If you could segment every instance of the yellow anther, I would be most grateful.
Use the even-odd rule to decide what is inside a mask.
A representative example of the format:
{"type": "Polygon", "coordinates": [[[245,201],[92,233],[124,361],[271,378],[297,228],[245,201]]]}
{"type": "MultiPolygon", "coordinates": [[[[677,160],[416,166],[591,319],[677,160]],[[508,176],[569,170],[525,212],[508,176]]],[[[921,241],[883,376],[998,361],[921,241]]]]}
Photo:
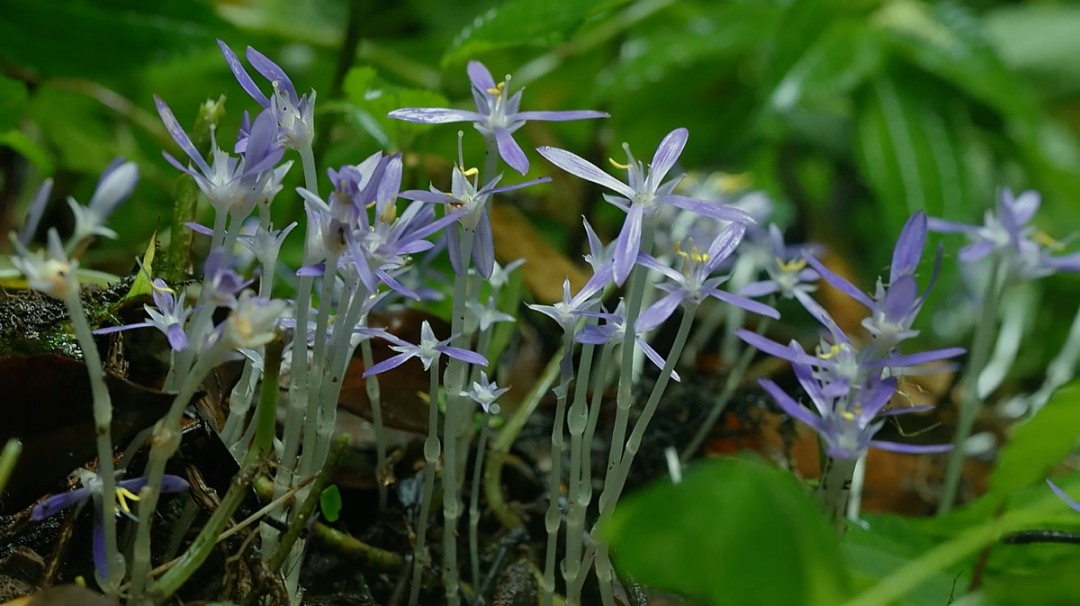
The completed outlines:
{"type": "Polygon", "coordinates": [[[128,501],[139,501],[140,497],[126,488],[121,487],[117,487],[116,491],[116,495],[119,506],[119,509],[128,514],[132,513],[128,501]]]}
{"type": "Polygon", "coordinates": [[[818,355],[819,358],[825,360],[829,359],[837,355],[841,350],[840,346],[835,344],[830,347],[829,352],[823,352],[818,355]]]}
{"type": "Polygon", "coordinates": [[[855,420],[855,416],[852,412],[846,411],[840,411],[839,414],[842,418],[846,420],[851,421],[855,420]]]}
{"type": "Polygon", "coordinates": [[[431,400],[429,392],[424,391],[417,391],[416,393],[417,397],[421,399],[425,404],[430,404],[431,400]]]}
{"type": "Polygon", "coordinates": [[[150,281],[150,285],[152,290],[160,292],[170,293],[171,294],[175,294],[175,291],[167,286],[159,286],[152,281],[150,281]]]}
{"type": "Polygon", "coordinates": [[[609,158],[609,162],[616,168],[624,170],[628,170],[631,168],[629,164],[621,164],[616,161],[612,158],[609,158]]]}
{"type": "Polygon", "coordinates": [[[365,205],[365,209],[370,209],[376,206],[377,202],[375,201],[373,201],[365,205]]]}
{"type": "Polygon", "coordinates": [[[479,173],[478,168],[474,167],[467,169],[463,167],[458,167],[458,169],[462,174],[463,176],[467,177],[471,177],[476,175],[479,173]]]}
{"type": "Polygon", "coordinates": [[[1047,233],[1041,230],[1037,230],[1033,235],[1032,239],[1037,243],[1042,245],[1055,251],[1059,251],[1065,248],[1065,244],[1054,239],[1047,233]]]}
{"type": "Polygon", "coordinates": [[[493,95],[501,95],[505,88],[505,81],[497,83],[495,87],[486,89],[486,92],[493,95]]]}
{"type": "Polygon", "coordinates": [[[396,204],[392,203],[388,203],[383,213],[379,217],[382,222],[388,224],[392,223],[396,219],[397,213],[397,209],[396,204]]]}
{"type": "Polygon", "coordinates": [[[780,258],[775,258],[774,260],[781,271],[787,273],[795,273],[800,271],[806,267],[808,263],[804,258],[793,259],[787,262],[782,261],[780,258]]]}

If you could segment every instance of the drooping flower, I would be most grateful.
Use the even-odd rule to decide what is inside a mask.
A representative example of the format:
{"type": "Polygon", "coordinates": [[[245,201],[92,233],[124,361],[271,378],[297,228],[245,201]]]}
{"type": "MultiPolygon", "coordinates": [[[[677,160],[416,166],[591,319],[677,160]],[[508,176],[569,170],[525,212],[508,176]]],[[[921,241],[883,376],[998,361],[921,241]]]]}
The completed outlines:
{"type": "Polygon", "coordinates": [[[467,70],[472,86],[472,92],[477,108],[477,112],[439,108],[401,108],[388,113],[388,117],[416,123],[437,124],[460,122],[472,122],[474,126],[485,138],[495,141],[500,155],[507,164],[524,175],[529,170],[529,160],[512,135],[528,121],[566,121],[609,117],[608,113],[589,110],[563,111],[541,111],[519,112],[522,89],[510,97],[508,89],[510,80],[508,75],[504,82],[495,83],[488,69],[478,61],[470,61],[467,70]]]}
{"type": "MultiPolygon", "coordinates": [[[[490,278],[494,267],[494,245],[487,205],[488,197],[494,194],[510,191],[549,181],[548,176],[522,183],[497,187],[502,175],[498,175],[481,188],[479,184],[479,171],[475,168],[465,169],[460,135],[458,149],[459,161],[452,172],[451,193],[440,192],[432,184],[429,191],[419,190],[409,190],[401,193],[401,197],[412,200],[444,204],[453,212],[463,211],[457,220],[463,227],[476,231],[471,252],[478,273],[486,279],[490,278]]],[[[458,275],[462,275],[465,269],[461,265],[461,236],[456,229],[449,229],[447,233],[448,250],[452,266],[458,275]]]]}
{"type": "Polygon", "coordinates": [[[482,407],[485,412],[497,412],[498,408],[495,404],[496,400],[508,391],[510,387],[499,388],[494,381],[489,381],[485,371],[480,371],[479,382],[474,382],[471,388],[468,392],[462,392],[461,395],[469,398],[476,402],[482,407]]]}
{"type": "Polygon", "coordinates": [[[71,241],[74,245],[93,235],[114,239],[118,238],[116,232],[106,226],[105,222],[115,209],[131,195],[139,179],[138,166],[133,162],[126,162],[119,156],[111,162],[102,174],[92,197],[87,206],[83,207],[72,196],[67,199],[75,219],[74,231],[71,241]]]}
{"type": "Polygon", "coordinates": [[[78,268],[78,261],[74,259],[69,260],[55,228],[49,228],[47,252],[40,249],[31,254],[21,243],[14,232],[8,234],[18,255],[11,257],[12,263],[26,278],[31,289],[58,299],[64,299],[77,285],[77,281],[70,279],[71,274],[78,268]]]}
{"type": "Polygon", "coordinates": [[[782,232],[773,222],[769,227],[769,250],[771,254],[770,261],[764,265],[770,279],[747,284],[737,291],[743,297],[760,297],[776,293],[783,298],[793,298],[795,289],[808,293],[817,289],[813,283],[821,277],[816,271],[807,267],[808,261],[804,255],[804,247],[786,246],[782,232]]]}
{"type": "Polygon", "coordinates": [[[872,312],[861,324],[878,340],[878,347],[887,351],[901,341],[918,335],[919,331],[911,328],[939,274],[941,261],[941,250],[939,246],[932,277],[925,291],[920,295],[914,273],[920,261],[927,233],[927,217],[922,210],[912,216],[905,225],[895,247],[890,272],[889,287],[885,287],[879,277],[873,299],[846,280],[826,267],[811,254],[805,258],[826,282],[864,305],[872,312]]]}
{"type": "Polygon", "coordinates": [[[193,310],[185,307],[185,293],[181,291],[179,296],[160,279],[154,279],[151,283],[151,289],[156,308],[144,304],[144,309],[149,317],[147,321],[95,330],[93,334],[107,334],[137,328],[154,327],[165,335],[174,351],[182,351],[188,347],[188,339],[183,326],[193,310]]]}
{"type": "Polygon", "coordinates": [[[379,336],[391,342],[390,348],[400,353],[370,367],[362,374],[365,378],[372,375],[381,373],[392,369],[415,357],[420,359],[424,366],[424,370],[430,370],[432,364],[443,354],[466,363],[486,367],[488,363],[485,357],[477,353],[464,349],[448,345],[456,336],[441,341],[436,338],[429,323],[425,320],[421,328],[421,339],[419,345],[413,345],[389,333],[379,336]]]}
{"type": "Polygon", "coordinates": [[[1010,189],[1004,188],[999,195],[996,214],[991,210],[987,210],[984,217],[984,226],[970,225],[933,218],[929,219],[928,226],[930,231],[942,233],[963,233],[973,242],[960,250],[958,257],[965,262],[976,262],[992,254],[997,255],[1008,263],[1012,274],[1022,279],[1037,279],[1059,272],[1080,272],[1080,252],[1053,257],[1051,253],[1059,251],[1063,245],[1028,224],[1040,207],[1042,199],[1037,191],[1026,191],[1016,198],[1010,189]]]}
{"type": "Polygon", "coordinates": [[[568,151],[550,147],[537,148],[540,154],[563,170],[616,192],[616,196],[605,195],[605,200],[629,214],[614,247],[614,279],[620,287],[628,277],[640,250],[643,222],[654,218],[660,206],[666,204],[692,211],[705,217],[743,223],[754,223],[753,217],[745,211],[721,204],[681,196],[673,193],[679,178],[663,183],[665,178],[680,156],[688,138],[688,131],[683,127],[668,134],[659,144],[647,173],[644,165],[634,159],[627,144],[623,144],[629,161],[624,165],[611,161],[614,166],[628,171],[628,183],[621,182],[586,160],[568,151]]]}
{"type": "Polygon", "coordinates": [[[871,376],[866,384],[859,389],[840,395],[830,395],[823,390],[810,367],[802,364],[794,364],[793,368],[800,383],[813,404],[817,414],[802,406],[769,379],[761,378],[758,383],[786,413],[814,429],[823,438],[828,456],[835,458],[853,459],[861,456],[869,448],[909,454],[925,454],[952,451],[953,445],[913,445],[874,440],[874,435],[885,425],[884,417],[925,410],[930,407],[913,407],[883,410],[895,392],[897,385],[895,377],[883,379],[871,376]]]}
{"type": "Polygon", "coordinates": [[[676,284],[659,284],[658,288],[669,293],[640,314],[635,326],[639,331],[649,331],[663,323],[680,305],[685,304],[695,307],[708,297],[712,297],[755,313],[773,318],[779,318],[779,313],[773,308],[758,302],[717,289],[728,277],[709,277],[716,269],[737,247],[745,231],[745,226],[740,223],[732,223],[715,238],[706,253],[700,253],[692,246],[689,252],[682,251],[677,245],[676,251],[683,259],[683,272],[678,272],[645,253],[639,253],[637,263],[660,272],[672,280],[676,284]]]}
{"type": "Polygon", "coordinates": [[[281,142],[287,147],[296,150],[310,149],[315,134],[314,127],[314,107],[316,99],[316,92],[313,88],[309,95],[298,95],[294,85],[281,67],[250,46],[246,48],[246,57],[257,72],[270,81],[273,88],[273,94],[268,98],[254,82],[235,54],[226,43],[219,39],[218,44],[232,72],[243,89],[258,103],[271,114],[276,124],[281,142]]]}
{"type": "MultiPolygon", "coordinates": [[[[37,504],[32,510],[31,519],[40,522],[72,506],[92,499],[96,508],[106,501],[102,495],[104,484],[98,475],[90,471],[80,470],[81,488],[48,497],[37,504]]],[[[108,499],[111,505],[110,515],[123,514],[134,518],[129,502],[137,502],[139,498],[138,493],[147,483],[147,478],[141,477],[116,482],[115,499],[108,499]]],[[[94,518],[93,539],[93,558],[97,572],[107,579],[107,564],[105,550],[105,537],[103,523],[104,512],[100,509],[96,509],[94,518]]],[[[177,476],[165,474],[162,478],[160,493],[172,493],[186,491],[189,486],[187,481],[177,476]]]]}

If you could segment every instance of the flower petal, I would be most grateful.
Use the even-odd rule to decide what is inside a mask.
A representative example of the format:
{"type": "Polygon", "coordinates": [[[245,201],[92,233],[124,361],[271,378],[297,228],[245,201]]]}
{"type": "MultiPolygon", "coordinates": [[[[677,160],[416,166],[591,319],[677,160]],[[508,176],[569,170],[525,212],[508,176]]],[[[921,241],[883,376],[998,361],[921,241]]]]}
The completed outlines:
{"type": "Polygon", "coordinates": [[[563,170],[578,177],[605,187],[628,198],[633,198],[635,194],[634,190],[626,184],[613,177],[586,160],[568,151],[556,148],[544,146],[536,149],[539,154],[563,170]]]}
{"type": "Polygon", "coordinates": [[[966,349],[958,347],[954,347],[925,352],[898,356],[865,362],[868,368],[879,368],[883,367],[898,368],[921,365],[926,363],[939,361],[959,356],[966,353],[966,349]]]}
{"type": "Polygon", "coordinates": [[[803,353],[801,354],[792,348],[784,346],[746,329],[737,329],[734,334],[749,345],[768,355],[786,360],[795,363],[819,366],[821,362],[816,357],[803,353]]]}
{"type": "Polygon", "coordinates": [[[1067,504],[1071,508],[1076,511],[1080,512],[1080,503],[1078,503],[1070,497],[1059,487],[1049,479],[1046,479],[1047,483],[1055,494],[1067,504]]]}
{"type": "MultiPolygon", "coordinates": [[[[662,371],[666,363],[666,362],[645,340],[640,337],[635,337],[636,342],[646,357],[662,371]]],[[[681,382],[681,378],[677,372],[672,368],[671,375],[671,379],[677,382],[681,382]]]]}
{"type": "Polygon", "coordinates": [[[386,117],[415,123],[430,124],[441,124],[461,122],[483,122],[486,118],[479,113],[470,111],[440,108],[401,108],[388,113],[386,117]]]}
{"type": "Polygon", "coordinates": [[[298,103],[299,100],[297,92],[291,80],[281,67],[260,52],[248,45],[245,53],[248,60],[254,69],[272,83],[277,83],[279,89],[287,92],[292,103],[298,103]]]}
{"type": "Polygon", "coordinates": [[[659,202],[669,204],[695,213],[705,217],[716,219],[752,225],[757,223],[752,215],[741,209],[720,203],[701,200],[673,194],[656,197],[659,202]]]}
{"type": "Polygon", "coordinates": [[[83,487],[74,490],[50,496],[37,504],[32,510],[31,519],[34,521],[41,521],[52,516],[73,505],[86,500],[92,496],[89,488],[83,487]]]}
{"type": "Polygon", "coordinates": [[[781,287],[777,282],[770,280],[754,282],[745,285],[739,289],[738,294],[745,297],[759,297],[771,294],[780,291],[781,287]]]}
{"type": "Polygon", "coordinates": [[[204,175],[208,175],[211,173],[210,168],[177,120],[168,105],[159,97],[155,94],[154,98],[158,113],[163,123],[170,135],[193,162],[197,165],[204,175]]]}
{"type": "Polygon", "coordinates": [[[751,312],[760,315],[775,319],[779,319],[781,314],[775,309],[762,303],[723,291],[716,289],[705,289],[704,292],[720,300],[751,312]]]}
{"type": "Polygon", "coordinates": [[[644,208],[640,205],[635,204],[631,208],[623,227],[616,241],[613,257],[613,273],[616,285],[622,286],[628,277],[637,259],[641,243],[644,208]]]}
{"type": "Polygon", "coordinates": [[[973,263],[982,259],[993,251],[994,245],[990,242],[981,240],[970,244],[961,249],[958,254],[958,258],[963,262],[968,263],[973,263]]]}
{"type": "Polygon", "coordinates": [[[475,365],[485,367],[489,366],[486,358],[478,353],[461,348],[444,345],[438,345],[435,349],[450,357],[475,365]]]}
{"type": "Polygon", "coordinates": [[[496,87],[494,80],[488,68],[478,61],[472,60],[467,65],[467,73],[472,85],[481,91],[485,91],[496,87]]]}
{"type": "Polygon", "coordinates": [[[942,219],[930,217],[927,221],[928,230],[937,233],[970,233],[975,232],[978,228],[977,226],[948,221],[942,219]]]}
{"type": "Polygon", "coordinates": [[[938,453],[951,452],[954,447],[952,444],[928,445],[912,445],[893,442],[870,440],[867,447],[893,452],[908,454],[934,454],[938,453]]]}
{"type": "Polygon", "coordinates": [[[914,273],[915,269],[919,265],[927,234],[927,218],[924,211],[918,211],[905,224],[899,237],[894,250],[890,272],[890,285],[894,284],[901,275],[914,273]]]}
{"type": "Polygon", "coordinates": [[[683,289],[678,289],[663,297],[640,314],[636,320],[634,326],[635,333],[642,333],[650,331],[659,326],[670,317],[687,296],[687,291],[683,289]]]}
{"type": "Polygon", "coordinates": [[[809,426],[819,433],[826,434],[826,429],[821,418],[811,413],[811,411],[799,404],[786,393],[782,389],[769,379],[762,378],[758,380],[759,385],[769,394],[785,413],[809,426]]]}
{"type": "Polygon", "coordinates": [[[807,261],[818,273],[822,278],[831,285],[872,310],[876,308],[875,303],[864,293],[845,279],[828,268],[814,256],[809,253],[803,256],[807,261]]]}
{"type": "Polygon", "coordinates": [[[217,42],[234,76],[245,91],[258,103],[264,108],[270,107],[270,101],[254,82],[236,55],[226,43],[218,38],[217,42]]]}
{"type": "Polygon", "coordinates": [[[649,170],[646,184],[646,188],[653,193],[658,188],[681,154],[687,142],[689,134],[687,128],[677,128],[664,137],[654,154],[649,170]]]}
{"type": "Polygon", "coordinates": [[[508,165],[523,175],[527,173],[529,168],[529,162],[524,152],[514,139],[509,130],[503,127],[496,127],[494,130],[499,154],[508,165]]]}
{"type": "Polygon", "coordinates": [[[608,113],[599,111],[589,110],[570,110],[566,111],[535,111],[519,112],[513,115],[513,118],[517,120],[534,121],[568,121],[584,119],[605,118],[611,117],[608,113]]]}
{"type": "Polygon", "coordinates": [[[366,370],[362,376],[364,378],[390,370],[399,366],[411,358],[417,355],[415,351],[409,351],[409,352],[398,354],[374,365],[366,370]]]}

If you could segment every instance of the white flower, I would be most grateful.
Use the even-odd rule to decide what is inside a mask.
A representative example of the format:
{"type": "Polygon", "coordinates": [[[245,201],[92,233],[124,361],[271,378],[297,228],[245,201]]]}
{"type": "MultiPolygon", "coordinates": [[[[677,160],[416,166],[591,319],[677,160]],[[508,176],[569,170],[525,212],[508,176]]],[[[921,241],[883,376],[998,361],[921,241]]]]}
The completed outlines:
{"type": "Polygon", "coordinates": [[[14,232],[10,233],[10,238],[17,252],[17,256],[12,257],[12,263],[26,277],[31,288],[54,298],[63,299],[77,289],[77,281],[72,278],[72,273],[78,268],[78,262],[67,258],[57,232],[54,227],[48,231],[48,255],[41,249],[31,253],[19,242],[14,232]]]}

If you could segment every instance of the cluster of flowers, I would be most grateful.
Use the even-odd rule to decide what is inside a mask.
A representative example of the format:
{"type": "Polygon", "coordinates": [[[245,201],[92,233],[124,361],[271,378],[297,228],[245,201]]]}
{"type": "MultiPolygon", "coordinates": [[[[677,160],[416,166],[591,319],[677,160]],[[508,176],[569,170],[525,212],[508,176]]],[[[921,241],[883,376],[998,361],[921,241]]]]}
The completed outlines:
{"type": "MultiPolygon", "coordinates": [[[[460,143],[449,190],[402,190],[402,154],[375,153],[360,163],[326,171],[333,191],[320,196],[313,151],[315,90],[301,96],[283,69],[250,47],[247,61],[273,88],[267,96],[227,44],[219,43],[231,71],[261,110],[252,120],[247,112],[231,150],[221,148],[213,130],[208,162],[162,99],[154,97],[161,120],[189,161],[185,164],[166,152],[165,159],[195,182],[215,212],[213,226],[187,225],[211,241],[196,301],[155,278],[146,321],[96,331],[100,334],[148,326],[163,332],[173,352],[166,389],[190,394],[212,367],[239,351],[247,359],[222,435],[231,448],[244,450],[256,425],[249,415],[252,392],[263,368],[263,346],[290,330],[289,414],[283,431],[274,488],[279,496],[319,469],[327,457],[343,375],[356,347],[370,360],[370,338],[385,339],[398,354],[365,369],[369,380],[415,357],[432,373],[432,420],[424,453],[429,462],[417,544],[417,561],[423,561],[426,523],[440,448],[444,449],[445,580],[448,604],[458,602],[454,532],[458,514],[456,473],[464,474],[460,427],[470,425],[469,400],[489,414],[505,390],[474,368],[471,391],[465,389],[469,366],[488,367],[486,346],[494,323],[514,320],[495,306],[497,292],[521,261],[502,267],[496,262],[489,210],[493,195],[546,182],[548,177],[502,186],[497,159],[524,175],[530,163],[512,134],[530,120],[564,121],[607,117],[596,111],[520,111],[521,90],[510,96],[509,78],[497,84],[485,66],[471,61],[468,70],[477,111],[437,108],[403,108],[389,117],[428,124],[471,122],[486,142],[492,162],[482,171],[467,166],[460,143]],[[446,247],[455,273],[452,334],[440,340],[426,322],[416,345],[368,324],[369,311],[396,299],[433,300],[444,295],[428,285],[426,263],[412,263],[413,254],[435,255],[446,247]],[[293,163],[283,159],[289,150],[299,153],[306,185],[296,190],[305,203],[304,253],[296,297],[292,302],[271,299],[281,246],[297,224],[275,230],[268,211],[293,163]],[[443,442],[437,438],[438,361],[443,354],[452,360],[445,379],[447,405],[443,442]],[[258,263],[258,294],[237,269],[236,243],[243,245],[258,263]],[[491,294],[485,303],[468,283],[472,272],[487,282],[491,294]],[[214,310],[231,309],[227,320],[214,325],[214,310]],[[242,227],[257,212],[257,228],[243,232],[242,227]],[[410,201],[399,213],[399,198],[410,201]]],[[[929,286],[920,293],[916,278],[928,230],[966,232],[976,241],[960,254],[965,261],[1008,251],[1015,274],[1032,278],[1058,270],[1080,271],[1080,256],[1054,257],[1038,234],[1024,227],[1039,204],[1036,196],[1003,196],[998,217],[988,214],[986,227],[960,226],[915,214],[904,227],[894,251],[887,284],[880,280],[870,296],[822,265],[812,245],[788,246],[776,224],[760,227],[771,210],[765,199],[747,196],[736,204],[707,194],[710,188],[669,177],[690,136],[682,127],[666,135],[646,166],[625,145],[624,182],[570,151],[544,146],[536,151],[556,167],[611,191],[604,199],[627,214],[618,236],[605,246],[586,220],[592,278],[575,294],[567,280],[562,301],[531,308],[552,318],[564,331],[567,354],[576,342],[584,346],[576,377],[570,355],[565,356],[553,440],[552,496],[558,494],[563,426],[571,381],[588,385],[593,347],[604,347],[595,385],[603,387],[612,346],[622,347],[618,414],[600,515],[610,515],[646,427],[683,350],[698,307],[712,304],[776,319],[775,298],[796,299],[828,332],[812,354],[795,341],[783,346],[747,329],[733,333],[754,348],[791,362],[814,413],[766,378],[760,383],[784,411],[818,431],[832,459],[855,460],[872,447],[908,453],[942,453],[953,445],[916,446],[873,440],[889,416],[920,411],[928,407],[886,408],[898,390],[897,378],[923,364],[951,359],[965,352],[958,348],[903,354],[898,346],[919,333],[912,327],[940,271],[942,252],[938,249],[929,286]],[[860,348],[810,295],[819,277],[866,306],[871,314],[862,324],[874,339],[860,348]],[[627,439],[633,361],[636,351],[662,369],[659,381],[627,439]],[[679,332],[666,360],[642,337],[682,311],[679,332]],[[612,310],[602,307],[604,290],[626,285],[627,296],[612,310]]],[[[76,220],[75,235],[65,248],[55,230],[49,230],[47,253],[26,250],[52,186],[43,187],[16,242],[16,264],[36,291],[77,302],[76,260],[69,259],[91,236],[116,237],[105,225],[108,216],[133,190],[139,175],[134,164],[117,161],[106,170],[88,207],[70,201],[76,220]]],[[[583,554],[581,526],[590,497],[584,436],[592,436],[598,404],[588,411],[580,388],[568,415],[574,449],[565,574],[568,585],[580,589],[582,566],[597,550],[596,538],[583,554]]],[[[139,520],[147,527],[158,493],[185,489],[184,480],[163,475],[162,454],[154,450],[147,477],[112,484],[91,473],[80,491],[50,497],[35,508],[35,520],[93,496],[97,504],[114,502],[105,492],[113,489],[125,514],[136,488],[154,492],[139,520]]],[[[555,538],[560,527],[557,497],[551,499],[545,596],[554,591],[555,538]]],[[[105,522],[95,543],[95,562],[107,579],[115,529],[105,522]]],[[[133,593],[140,593],[148,562],[135,562],[133,593]]],[[[416,604],[422,566],[415,566],[411,602],[416,604]]],[[[376,426],[380,461],[384,458],[380,426],[376,426]]],[[[186,407],[187,398],[178,397],[173,413],[186,407]]],[[[607,554],[601,549],[597,559],[599,576],[607,554]]],[[[140,527],[139,541],[149,541],[149,531],[140,527]]],[[[99,505],[98,520],[113,518],[99,505]]]]}

